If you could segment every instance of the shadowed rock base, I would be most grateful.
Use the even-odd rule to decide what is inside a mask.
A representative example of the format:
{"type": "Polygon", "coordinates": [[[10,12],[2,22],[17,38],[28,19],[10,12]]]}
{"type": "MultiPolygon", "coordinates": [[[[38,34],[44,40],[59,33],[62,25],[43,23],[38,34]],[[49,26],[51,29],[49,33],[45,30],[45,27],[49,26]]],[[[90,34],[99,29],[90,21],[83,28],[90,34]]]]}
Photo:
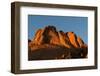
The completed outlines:
{"type": "Polygon", "coordinates": [[[54,45],[46,44],[44,45],[36,46],[35,44],[34,47],[30,49],[29,50],[28,55],[29,53],[28,58],[28,60],[44,60],[59,59],[73,59],[82,58],[86,58],[87,54],[87,49],[81,48],[67,48],[63,46],[54,45]]]}

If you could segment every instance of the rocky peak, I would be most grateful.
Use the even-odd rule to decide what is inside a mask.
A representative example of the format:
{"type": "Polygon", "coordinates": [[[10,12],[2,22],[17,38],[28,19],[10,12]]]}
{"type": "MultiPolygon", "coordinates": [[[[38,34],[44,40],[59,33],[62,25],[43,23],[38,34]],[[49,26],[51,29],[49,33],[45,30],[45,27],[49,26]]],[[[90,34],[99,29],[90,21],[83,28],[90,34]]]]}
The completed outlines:
{"type": "Polygon", "coordinates": [[[78,42],[77,41],[77,35],[73,32],[68,32],[66,33],[69,38],[70,41],[73,46],[77,48],[80,47],[78,42]]]}
{"type": "Polygon", "coordinates": [[[68,48],[74,48],[72,47],[76,48],[79,48],[84,46],[84,42],[83,41],[80,37],[76,37],[78,36],[73,32],[68,32],[64,33],[63,31],[58,31],[57,32],[56,27],[52,26],[48,25],[50,26],[47,26],[43,29],[41,29],[37,30],[37,31],[34,38],[33,37],[32,43],[36,45],[49,44],[60,45],[64,46],[68,48]]]}
{"type": "Polygon", "coordinates": [[[84,46],[84,41],[79,37],[77,37],[77,40],[80,46],[80,47],[84,46]]]}
{"type": "Polygon", "coordinates": [[[48,26],[45,27],[44,30],[45,31],[49,32],[50,31],[56,32],[56,28],[53,26],[48,25],[48,26]]]}

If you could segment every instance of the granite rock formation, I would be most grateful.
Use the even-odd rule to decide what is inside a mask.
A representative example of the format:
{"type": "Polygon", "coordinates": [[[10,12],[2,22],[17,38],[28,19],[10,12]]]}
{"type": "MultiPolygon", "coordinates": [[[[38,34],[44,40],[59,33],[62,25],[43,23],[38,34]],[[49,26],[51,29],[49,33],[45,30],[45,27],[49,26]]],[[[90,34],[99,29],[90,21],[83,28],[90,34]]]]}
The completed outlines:
{"type": "Polygon", "coordinates": [[[32,40],[28,40],[29,44],[28,43],[29,51],[28,49],[29,53],[28,51],[29,54],[29,58],[27,59],[32,60],[41,60],[56,59],[66,59],[81,58],[85,58],[87,57],[88,49],[87,45],[84,42],[84,41],[73,32],[69,32],[57,31],[57,29],[53,26],[47,26],[43,29],[39,29],[37,30],[35,35],[33,39],[32,40]]]}

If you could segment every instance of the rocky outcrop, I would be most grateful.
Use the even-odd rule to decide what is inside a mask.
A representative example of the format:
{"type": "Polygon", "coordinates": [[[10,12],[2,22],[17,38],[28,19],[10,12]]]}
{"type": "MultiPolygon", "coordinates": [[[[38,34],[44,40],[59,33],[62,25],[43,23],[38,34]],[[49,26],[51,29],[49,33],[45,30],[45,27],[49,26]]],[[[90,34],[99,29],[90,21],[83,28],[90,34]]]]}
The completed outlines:
{"type": "Polygon", "coordinates": [[[42,36],[42,29],[38,29],[35,35],[35,36],[32,41],[34,45],[35,44],[36,46],[36,44],[39,45],[42,43],[42,38],[41,40],[42,36]]]}
{"type": "Polygon", "coordinates": [[[71,43],[74,47],[78,48],[79,47],[79,43],[77,41],[77,37],[75,33],[73,32],[67,32],[67,36],[68,36],[71,43]]]}
{"type": "Polygon", "coordinates": [[[62,31],[57,32],[59,33],[59,36],[60,44],[68,48],[72,48],[72,44],[71,44],[69,39],[67,35],[68,34],[66,34],[62,31]]]}
{"type": "Polygon", "coordinates": [[[53,26],[48,26],[44,28],[43,34],[45,43],[50,44],[60,44],[58,33],[55,27],[53,26]]]}
{"type": "Polygon", "coordinates": [[[84,42],[80,37],[76,37],[78,36],[73,32],[68,32],[64,33],[63,31],[57,31],[57,29],[53,26],[47,26],[43,29],[41,29],[37,30],[37,31],[33,39],[29,41],[29,60],[39,60],[54,59],[67,59],[71,58],[69,59],[74,58],[85,58],[87,57],[88,49],[87,45],[84,42]]]}
{"type": "Polygon", "coordinates": [[[53,26],[47,26],[49,27],[45,27],[44,29],[39,29],[36,33],[35,37],[32,41],[35,45],[48,44],[60,44],[59,41],[60,43],[59,39],[58,32],[57,32],[55,27],[53,26]]]}
{"type": "Polygon", "coordinates": [[[83,40],[79,37],[77,37],[77,40],[80,47],[84,46],[85,45],[83,40]]]}

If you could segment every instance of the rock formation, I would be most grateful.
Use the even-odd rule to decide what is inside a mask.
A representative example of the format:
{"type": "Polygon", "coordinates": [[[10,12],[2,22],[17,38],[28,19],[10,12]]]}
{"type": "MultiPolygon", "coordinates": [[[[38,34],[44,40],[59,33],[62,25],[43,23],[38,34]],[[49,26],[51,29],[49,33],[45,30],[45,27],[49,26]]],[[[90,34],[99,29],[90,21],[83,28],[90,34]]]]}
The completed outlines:
{"type": "Polygon", "coordinates": [[[48,44],[60,44],[58,33],[56,30],[57,29],[53,26],[47,26],[49,27],[45,27],[42,31],[42,29],[40,29],[36,32],[35,37],[33,40],[33,42],[35,45],[48,44]]]}
{"type": "Polygon", "coordinates": [[[80,37],[76,37],[78,36],[73,32],[68,32],[64,33],[63,31],[57,31],[57,29],[53,26],[47,26],[43,29],[41,29],[37,30],[37,31],[33,39],[32,40],[28,40],[29,44],[29,60],[40,60],[55,59],[64,59],[79,58],[86,58],[87,56],[88,50],[87,46],[84,42],[80,37]]]}

